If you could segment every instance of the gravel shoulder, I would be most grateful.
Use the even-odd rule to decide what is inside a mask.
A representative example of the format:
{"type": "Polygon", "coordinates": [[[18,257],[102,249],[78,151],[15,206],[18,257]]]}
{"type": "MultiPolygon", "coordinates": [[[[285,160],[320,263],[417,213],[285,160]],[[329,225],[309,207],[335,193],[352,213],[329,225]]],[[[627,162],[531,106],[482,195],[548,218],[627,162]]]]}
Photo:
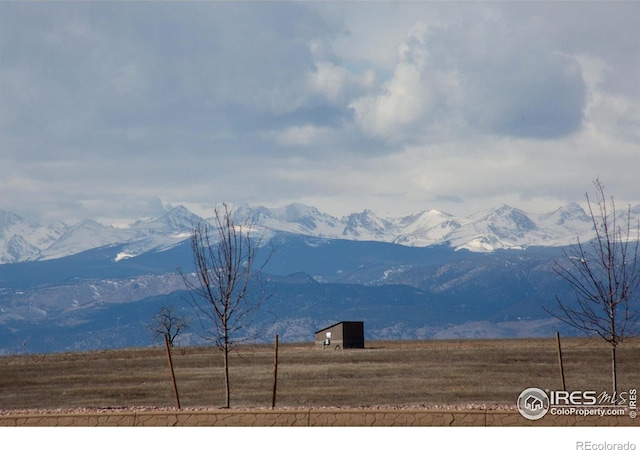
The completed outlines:
{"type": "Polygon", "coordinates": [[[174,407],[158,407],[150,406],[124,407],[64,408],[0,410],[0,416],[27,415],[31,416],[40,415],[82,414],[156,412],[160,413],[165,412],[240,412],[253,411],[257,412],[264,411],[294,411],[298,410],[305,411],[312,410],[316,411],[353,410],[359,411],[376,410],[411,410],[434,411],[516,411],[516,405],[467,403],[463,404],[421,405],[384,405],[364,407],[319,407],[315,406],[303,407],[250,408],[244,407],[233,408],[191,407],[178,409],[174,407]]]}

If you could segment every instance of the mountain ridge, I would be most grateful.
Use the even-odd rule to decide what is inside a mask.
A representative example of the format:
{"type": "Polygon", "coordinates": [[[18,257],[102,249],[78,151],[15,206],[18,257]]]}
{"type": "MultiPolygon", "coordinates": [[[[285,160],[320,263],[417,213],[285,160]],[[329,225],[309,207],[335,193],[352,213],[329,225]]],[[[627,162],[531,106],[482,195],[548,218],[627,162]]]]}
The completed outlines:
{"type": "MultiPolygon", "coordinates": [[[[263,274],[272,295],[255,326],[264,331],[267,341],[277,332],[285,342],[311,340],[314,331],[342,319],[366,321],[366,339],[408,339],[549,336],[559,331],[567,335],[573,332],[546,312],[554,307],[556,297],[572,299],[574,295],[552,269],[566,256],[566,244],[591,238],[592,220],[578,204],[570,204],[545,214],[531,214],[506,205],[459,218],[433,209],[396,217],[383,217],[368,209],[337,218],[306,205],[292,204],[279,208],[239,207],[234,210],[238,220],[252,219],[256,234],[272,245],[257,248],[258,261],[269,260],[263,274]]],[[[192,275],[193,257],[189,237],[196,223],[204,219],[179,205],[159,217],[139,220],[121,229],[87,219],[71,225],[63,224],[41,227],[8,212],[0,212],[0,310],[0,354],[78,350],[152,344],[146,331],[150,319],[162,305],[174,304],[196,322],[182,274],[192,275]]],[[[187,332],[181,345],[203,345],[202,335],[187,332]]],[[[640,208],[633,208],[633,214],[640,216],[640,208]]]]}
{"type": "MultiPolygon", "coordinates": [[[[476,252],[490,252],[499,249],[520,249],[532,246],[562,246],[575,243],[577,239],[588,240],[592,238],[592,221],[580,205],[573,203],[544,214],[533,214],[505,205],[482,211],[463,217],[457,217],[438,210],[429,210],[392,217],[381,216],[368,208],[339,218],[320,211],[316,207],[295,203],[277,208],[240,206],[234,210],[239,220],[250,219],[257,230],[268,237],[283,232],[323,238],[387,242],[408,246],[423,247],[445,244],[457,249],[464,249],[476,252]]],[[[46,226],[34,224],[11,212],[0,210],[0,264],[53,259],[108,245],[124,244],[119,260],[149,251],[166,249],[189,237],[195,223],[203,219],[181,205],[169,210],[161,217],[137,221],[126,227],[116,228],[87,218],[74,225],[62,223],[46,226]]],[[[640,218],[640,205],[630,209],[633,216],[640,218]]]]}
{"type": "MultiPolygon", "coordinates": [[[[486,252],[457,251],[448,246],[410,247],[391,243],[317,238],[284,233],[275,237],[276,252],[271,255],[264,277],[270,295],[254,325],[266,335],[261,342],[271,342],[275,332],[285,341],[310,341],[315,330],[342,320],[361,320],[366,322],[366,339],[426,339],[452,337],[547,336],[559,326],[540,306],[553,307],[554,294],[566,295],[566,289],[552,272],[550,262],[563,254],[561,248],[529,248],[523,251],[501,250],[486,252]]],[[[0,265],[0,354],[81,350],[153,344],[146,327],[161,306],[174,305],[194,323],[193,333],[186,334],[180,345],[202,345],[206,342],[198,331],[197,311],[193,310],[179,267],[190,277],[192,262],[189,242],[184,241],[166,251],[150,252],[116,261],[114,257],[122,251],[123,245],[108,246],[57,259],[0,265]]],[[[258,258],[264,257],[270,250],[259,249],[258,258]]]]}

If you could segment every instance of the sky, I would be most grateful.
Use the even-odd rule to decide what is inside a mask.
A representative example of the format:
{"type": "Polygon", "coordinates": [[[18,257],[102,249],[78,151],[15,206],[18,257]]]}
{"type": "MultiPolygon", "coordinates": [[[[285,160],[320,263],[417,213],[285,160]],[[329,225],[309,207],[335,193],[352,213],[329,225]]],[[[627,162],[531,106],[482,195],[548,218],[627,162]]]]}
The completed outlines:
{"type": "Polygon", "coordinates": [[[74,222],[87,217],[119,226],[144,217],[156,217],[172,206],[182,205],[207,218],[220,202],[276,207],[297,201],[338,217],[369,208],[385,216],[435,209],[462,216],[505,204],[534,213],[548,212],[573,201],[583,202],[597,177],[618,203],[640,204],[640,1],[370,2],[214,2],[143,1],[99,2],[1,2],[0,7],[0,207],[39,223],[74,222]]]}

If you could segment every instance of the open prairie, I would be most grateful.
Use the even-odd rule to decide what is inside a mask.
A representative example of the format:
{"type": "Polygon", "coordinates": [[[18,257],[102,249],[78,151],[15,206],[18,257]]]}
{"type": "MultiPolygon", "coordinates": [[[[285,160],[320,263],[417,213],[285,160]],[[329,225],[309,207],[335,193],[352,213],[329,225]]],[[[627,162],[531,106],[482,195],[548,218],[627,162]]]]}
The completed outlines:
{"type": "MultiPolygon", "coordinates": [[[[520,392],[529,386],[555,390],[562,388],[555,337],[542,339],[419,341],[367,341],[365,349],[342,350],[316,349],[312,343],[279,345],[276,407],[368,407],[385,406],[410,407],[481,404],[497,407],[513,407],[520,392]]],[[[175,400],[165,347],[74,353],[9,356],[0,357],[0,410],[35,409],[142,407],[174,407],[175,400]]],[[[173,348],[172,356],[181,406],[188,408],[216,408],[224,404],[222,355],[215,347],[173,348]]],[[[231,356],[231,407],[271,407],[274,375],[274,345],[240,346],[231,356]]],[[[562,342],[563,362],[567,390],[611,391],[610,348],[603,341],[593,338],[564,338],[562,342]]],[[[640,340],[624,342],[618,351],[618,378],[620,391],[640,386],[640,340]]]]}

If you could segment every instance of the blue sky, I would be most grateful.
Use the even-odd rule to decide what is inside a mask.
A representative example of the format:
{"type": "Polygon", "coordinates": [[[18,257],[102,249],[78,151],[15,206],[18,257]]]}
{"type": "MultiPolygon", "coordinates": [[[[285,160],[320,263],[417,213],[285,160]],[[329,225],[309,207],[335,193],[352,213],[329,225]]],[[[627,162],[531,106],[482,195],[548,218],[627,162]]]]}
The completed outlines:
{"type": "Polygon", "coordinates": [[[583,198],[598,176],[618,202],[640,203],[638,180],[640,157],[640,2],[149,2],[0,2],[0,207],[40,222],[73,221],[86,217],[117,224],[160,214],[168,206],[181,204],[207,217],[218,202],[274,206],[300,201],[337,216],[367,208],[392,215],[435,208],[462,216],[505,203],[532,212],[545,212],[583,198]]]}

